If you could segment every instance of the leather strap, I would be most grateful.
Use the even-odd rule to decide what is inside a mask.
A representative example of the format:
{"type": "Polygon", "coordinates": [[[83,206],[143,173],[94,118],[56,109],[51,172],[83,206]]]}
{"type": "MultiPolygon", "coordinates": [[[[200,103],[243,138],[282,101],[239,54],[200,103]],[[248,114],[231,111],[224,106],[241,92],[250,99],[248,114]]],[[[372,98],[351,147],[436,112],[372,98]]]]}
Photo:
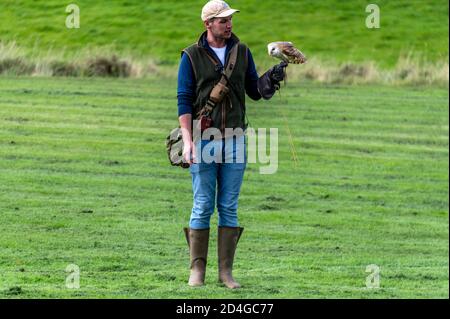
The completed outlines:
{"type": "MultiPolygon", "coordinates": [[[[228,82],[232,74],[236,64],[239,44],[239,42],[237,42],[230,51],[230,57],[226,66],[222,74],[222,76],[219,82],[226,86],[228,85],[228,82]]],[[[211,113],[214,108],[216,105],[209,97],[208,100],[204,108],[205,110],[206,108],[207,113],[211,113]]],[[[207,53],[207,55],[214,64],[217,65],[216,61],[207,53]]]]}
{"type": "Polygon", "coordinates": [[[233,71],[236,64],[237,58],[238,49],[239,43],[236,43],[230,52],[230,58],[226,67],[224,71],[225,75],[228,79],[231,77],[233,71]]]}

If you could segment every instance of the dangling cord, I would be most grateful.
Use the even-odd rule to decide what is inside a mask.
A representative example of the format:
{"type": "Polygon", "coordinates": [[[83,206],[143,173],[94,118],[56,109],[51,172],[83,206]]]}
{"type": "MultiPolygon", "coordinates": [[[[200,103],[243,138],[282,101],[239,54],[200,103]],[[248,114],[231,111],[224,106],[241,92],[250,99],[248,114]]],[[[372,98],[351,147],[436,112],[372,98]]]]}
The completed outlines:
{"type": "Polygon", "coordinates": [[[252,128],[252,126],[250,122],[246,111],[243,112],[245,112],[245,116],[247,123],[247,127],[246,125],[247,128],[250,127],[252,128]]]}
{"type": "MultiPolygon", "coordinates": [[[[294,163],[294,167],[297,168],[298,164],[298,159],[293,140],[293,137],[290,129],[288,123],[287,119],[285,115],[282,106],[280,109],[286,126],[288,133],[289,137],[289,141],[291,152],[292,159],[294,163]]],[[[281,91],[282,90],[278,90],[279,92],[280,102],[282,102],[281,91]]]]}

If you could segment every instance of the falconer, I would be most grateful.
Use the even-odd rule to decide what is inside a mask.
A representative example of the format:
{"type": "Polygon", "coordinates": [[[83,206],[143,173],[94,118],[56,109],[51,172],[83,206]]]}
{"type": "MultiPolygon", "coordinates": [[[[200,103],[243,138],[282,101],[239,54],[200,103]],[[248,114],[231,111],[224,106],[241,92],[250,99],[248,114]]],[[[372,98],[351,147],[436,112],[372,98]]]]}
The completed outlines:
{"type": "Polygon", "coordinates": [[[232,9],[225,1],[213,0],[204,5],[201,16],[206,31],[202,34],[197,42],[182,51],[178,77],[178,112],[184,145],[183,150],[183,159],[189,166],[192,179],[193,197],[193,206],[190,218],[189,227],[184,229],[190,252],[190,275],[188,283],[191,287],[204,285],[210,232],[210,220],[216,206],[218,211],[218,255],[219,281],[229,288],[239,288],[240,284],[234,280],[232,273],[233,263],[237,244],[243,231],[238,222],[237,212],[239,195],[247,160],[246,157],[238,158],[241,150],[245,155],[245,135],[237,136],[227,136],[227,129],[246,129],[245,112],[245,93],[253,100],[270,99],[279,87],[279,82],[283,80],[286,64],[274,66],[262,76],[258,76],[253,58],[249,49],[232,31],[232,16],[240,10],[232,9]],[[212,128],[221,133],[220,138],[196,140],[193,136],[193,129],[197,125],[203,130],[212,128]],[[212,145],[218,146],[220,150],[212,162],[201,159],[202,150],[212,145]]]}

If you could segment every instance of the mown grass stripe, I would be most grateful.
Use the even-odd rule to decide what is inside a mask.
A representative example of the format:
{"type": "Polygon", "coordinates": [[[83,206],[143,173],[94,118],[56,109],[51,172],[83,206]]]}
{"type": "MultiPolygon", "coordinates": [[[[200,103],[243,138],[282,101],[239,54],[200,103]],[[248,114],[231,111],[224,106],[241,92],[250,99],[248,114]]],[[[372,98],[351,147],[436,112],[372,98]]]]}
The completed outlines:
{"type": "MultiPolygon", "coordinates": [[[[279,168],[275,175],[258,175],[260,164],[248,164],[240,199],[239,214],[246,233],[239,246],[236,273],[246,284],[246,288],[234,295],[212,284],[207,285],[208,297],[325,297],[448,297],[448,91],[443,89],[298,85],[291,82],[283,90],[282,100],[248,102],[250,121],[257,127],[279,127],[279,168]],[[365,266],[374,262],[381,266],[384,289],[373,295],[364,290],[365,266]],[[299,156],[299,167],[293,167],[282,119],[274,116],[280,107],[287,115],[299,156]],[[269,286],[254,270],[258,269],[272,282],[269,286]],[[280,272],[272,275],[269,265],[280,272]]],[[[189,172],[168,165],[163,142],[168,130],[177,124],[175,82],[148,80],[0,78],[0,230],[1,268],[9,271],[1,272],[0,296],[9,297],[10,286],[23,287],[22,297],[39,297],[50,295],[69,297],[71,293],[59,288],[64,284],[64,269],[67,263],[78,263],[87,276],[80,295],[88,297],[147,296],[196,298],[205,293],[185,288],[187,251],[181,230],[186,224],[193,206],[189,172]],[[155,287],[150,293],[144,284],[128,285],[130,274],[139,274],[144,282],[155,287]],[[114,278],[116,285],[107,285],[114,278]]],[[[212,223],[213,228],[217,226],[216,211],[212,223]]],[[[214,268],[218,262],[212,257],[211,262],[214,268]]]]}

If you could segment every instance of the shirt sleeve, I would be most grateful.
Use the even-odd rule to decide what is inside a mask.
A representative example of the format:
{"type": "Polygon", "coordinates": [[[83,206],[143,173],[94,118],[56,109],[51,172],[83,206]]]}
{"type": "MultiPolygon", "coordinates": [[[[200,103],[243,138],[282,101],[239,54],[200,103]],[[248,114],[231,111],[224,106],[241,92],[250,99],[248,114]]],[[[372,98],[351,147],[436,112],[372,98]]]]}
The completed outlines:
{"type": "Polygon", "coordinates": [[[178,116],[186,114],[192,114],[193,107],[193,103],[195,92],[195,78],[191,63],[189,57],[183,53],[179,67],[178,76],[178,87],[177,91],[178,107],[178,116]]]}
{"type": "Polygon", "coordinates": [[[259,93],[257,84],[259,76],[256,70],[256,68],[250,49],[248,49],[248,64],[246,74],[245,87],[247,95],[252,99],[256,101],[260,99],[261,99],[261,94],[259,93]]]}

